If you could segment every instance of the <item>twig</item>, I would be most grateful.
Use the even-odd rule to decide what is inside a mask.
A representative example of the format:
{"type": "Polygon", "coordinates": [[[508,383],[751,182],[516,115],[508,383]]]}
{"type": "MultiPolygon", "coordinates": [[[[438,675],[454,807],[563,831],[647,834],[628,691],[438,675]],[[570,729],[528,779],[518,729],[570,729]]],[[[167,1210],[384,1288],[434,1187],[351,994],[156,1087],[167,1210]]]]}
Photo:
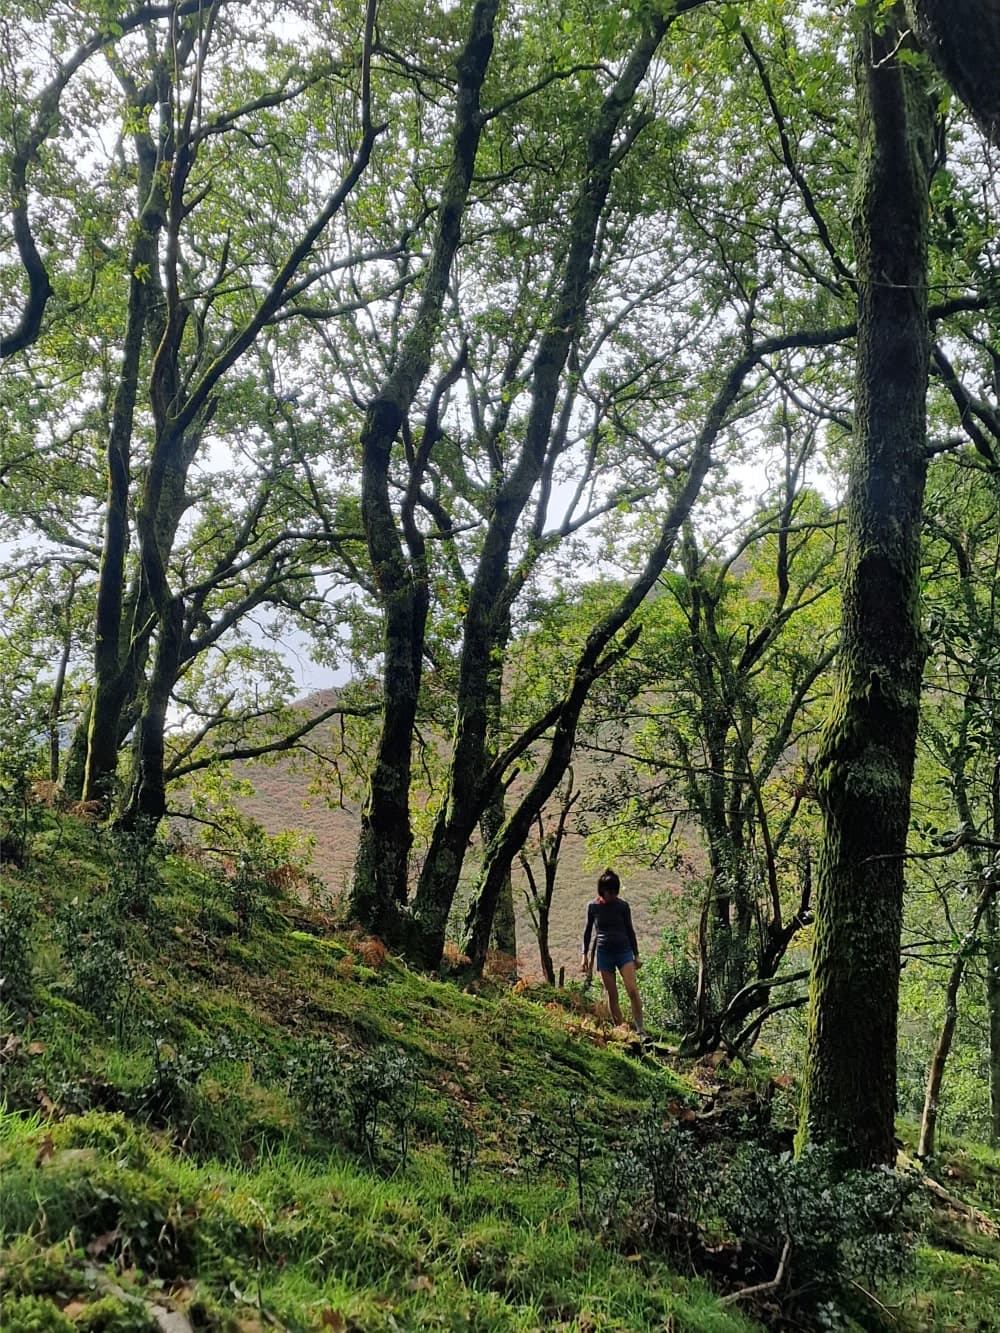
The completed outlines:
{"type": "Polygon", "coordinates": [[[853,1279],[849,1279],[851,1286],[875,1305],[894,1325],[898,1324],[898,1320],[891,1309],[881,1302],[875,1295],[853,1279]]]}
{"type": "Polygon", "coordinates": [[[721,1298],[720,1303],[724,1305],[734,1303],[739,1300],[776,1290],[783,1282],[792,1244],[791,1237],[786,1235],[783,1249],[777,1270],[773,1279],[747,1287],[721,1298]]]}

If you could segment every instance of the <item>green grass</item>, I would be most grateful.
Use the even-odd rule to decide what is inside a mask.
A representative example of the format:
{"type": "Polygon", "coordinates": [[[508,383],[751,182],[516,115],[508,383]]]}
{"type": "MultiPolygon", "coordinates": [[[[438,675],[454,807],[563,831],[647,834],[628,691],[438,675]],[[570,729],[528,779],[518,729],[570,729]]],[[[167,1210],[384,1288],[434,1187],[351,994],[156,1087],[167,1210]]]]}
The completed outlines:
{"type": "MultiPolygon", "coordinates": [[[[97,948],[85,927],[107,892],[108,872],[94,833],[70,822],[37,838],[32,865],[16,884],[37,904],[33,995],[27,1010],[4,1015],[4,1110],[0,1117],[0,1326],[8,1333],[143,1333],[154,1306],[183,1312],[193,1327],[255,1333],[268,1327],[398,1333],[400,1329],[727,1332],[761,1327],[640,1225],[609,1220],[609,1190],[631,1127],[654,1101],[665,1117],[688,1116],[711,1095],[732,1114],[706,1123],[715,1135],[757,1103],[754,1080],[709,1069],[678,1071],[610,1039],[580,993],[540,987],[520,995],[488,982],[474,993],[449,980],[420,975],[300,904],[268,900],[255,933],[241,941],[226,903],[209,899],[203,872],[180,859],[167,860],[150,918],[126,923],[119,945],[128,958],[128,987],[98,1012],[80,1001],[80,960],[56,944],[51,925],[70,903],[80,919],[75,948],[97,948]],[[363,1141],[351,1102],[386,1052],[399,1087],[382,1089],[378,1124],[363,1141]]],[[[917,1278],[898,1294],[873,1293],[871,1312],[890,1305],[903,1329],[989,1329],[982,1312],[999,1305],[1000,1258],[989,1235],[969,1236],[942,1214],[919,1253],[917,1278]],[[964,1286],[974,1318],[963,1316],[957,1291],[964,1286]]],[[[985,1149],[947,1144],[953,1188],[995,1217],[1000,1163],[985,1149]]]]}
{"type": "Polygon", "coordinates": [[[559,1183],[512,1185],[499,1200],[493,1181],[456,1192],[441,1154],[425,1150],[414,1169],[386,1180],[342,1158],[304,1160],[290,1149],[263,1154],[252,1168],[182,1157],[121,1117],[95,1112],[47,1125],[8,1113],[0,1119],[0,1216],[4,1218],[5,1286],[8,1293],[78,1294],[95,1280],[87,1256],[128,1273],[150,1297],[196,1281],[184,1299],[235,1310],[257,1305],[289,1327],[320,1327],[326,1310],[363,1329],[440,1328],[528,1330],[552,1324],[581,1329],[659,1328],[673,1318],[675,1328],[735,1331],[749,1326],[736,1314],[726,1313],[702,1284],[677,1278],[659,1261],[626,1262],[574,1217],[559,1183]]]}

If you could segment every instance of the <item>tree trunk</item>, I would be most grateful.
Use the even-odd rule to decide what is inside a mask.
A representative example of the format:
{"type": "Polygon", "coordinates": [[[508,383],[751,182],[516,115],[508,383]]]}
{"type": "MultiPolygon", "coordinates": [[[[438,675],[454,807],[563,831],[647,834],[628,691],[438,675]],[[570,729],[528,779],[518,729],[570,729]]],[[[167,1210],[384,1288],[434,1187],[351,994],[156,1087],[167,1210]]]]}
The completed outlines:
{"type": "Polygon", "coordinates": [[[366,927],[400,945],[412,930],[401,914],[408,892],[408,858],[412,839],[409,805],[412,742],[421,675],[428,596],[425,571],[409,569],[397,528],[389,486],[390,457],[395,438],[428,370],[462,224],[483,126],[479,108],[480,92],[492,54],[498,0],[477,0],[471,20],[469,39],[456,65],[459,73],[451,165],[442,196],[436,237],[418,310],[394,368],[369,409],[362,435],[362,520],[385,618],[382,726],[362,819],[351,894],[351,910],[366,927]]]}
{"type": "Polygon", "coordinates": [[[125,563],[129,545],[128,508],[131,480],[131,446],[142,344],[149,310],[150,281],[147,276],[157,263],[157,225],[151,225],[146,217],[140,217],[130,257],[130,293],[123,357],[118,379],[107,446],[107,506],[97,594],[94,649],[94,682],[82,798],[109,803],[118,763],[120,716],[129,692],[122,660],[122,617],[125,581],[125,563]]]}
{"type": "Polygon", "coordinates": [[[171,693],[178,677],[183,635],[183,603],[179,597],[174,597],[161,614],[155,655],[138,729],[132,793],[120,822],[126,829],[141,826],[154,830],[164,816],[166,808],[164,773],[165,727],[171,693]]]}
{"type": "Polygon", "coordinates": [[[995,887],[990,880],[981,881],[980,894],[971,925],[954,959],[946,991],[945,1016],[929,1069],[917,1154],[921,1160],[933,1156],[941,1088],[958,1018],[958,996],[966,965],[978,943],[979,928],[984,915],[989,909],[995,897],[995,887]]]}
{"type": "MultiPolygon", "coordinates": [[[[517,954],[516,923],[512,877],[509,870],[501,888],[494,920],[492,942],[495,949],[500,953],[515,958],[517,954]]],[[[497,787],[480,821],[484,844],[488,845],[504,825],[505,817],[503,790],[497,787]]]]}
{"type": "Polygon", "coordinates": [[[59,730],[66,679],[73,644],[72,621],[72,610],[76,587],[76,575],[71,580],[66,600],[63,630],[63,639],[49,707],[49,778],[51,782],[58,783],[60,776],[61,759],[59,730]]]}
{"type": "Polygon", "coordinates": [[[904,38],[892,24],[877,33],[863,22],[856,55],[860,148],[855,227],[858,279],[858,316],[855,423],[847,518],[848,550],[844,581],[839,681],[816,765],[816,785],[825,823],[817,876],[816,928],[810,1001],[810,1033],[799,1141],[829,1144],[847,1167],[894,1163],[898,980],[905,855],[924,651],[919,624],[919,539],[926,465],[925,439],[928,348],[926,253],[929,171],[934,127],[933,108],[921,70],[894,55],[904,38]]]}
{"type": "MultiPolygon", "coordinates": [[[[995,893],[987,907],[985,952],[986,960],[986,992],[990,1038],[989,1053],[990,1087],[990,1130],[992,1147],[1000,1147],[1000,911],[995,893]]],[[[1000,756],[997,757],[991,777],[991,838],[994,843],[1000,841],[1000,756]]],[[[997,716],[994,710],[993,736],[995,753],[997,751],[997,716]]]]}
{"type": "Polygon", "coordinates": [[[1000,9],[994,0],[906,0],[906,10],[911,23],[934,63],[953,90],[969,109],[994,145],[1000,146],[1000,9]]]}
{"type": "Polygon", "coordinates": [[[990,1138],[992,1147],[1000,1147],[1000,913],[995,899],[991,902],[987,917],[985,953],[986,959],[986,994],[989,1018],[990,1138]]]}

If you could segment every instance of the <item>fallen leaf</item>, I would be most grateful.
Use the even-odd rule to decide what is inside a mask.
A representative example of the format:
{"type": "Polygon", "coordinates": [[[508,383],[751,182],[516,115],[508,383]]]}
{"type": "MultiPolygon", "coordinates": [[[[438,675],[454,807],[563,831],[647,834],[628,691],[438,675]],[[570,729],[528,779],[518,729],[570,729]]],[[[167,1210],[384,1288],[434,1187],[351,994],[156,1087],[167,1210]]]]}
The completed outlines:
{"type": "Polygon", "coordinates": [[[33,1056],[43,1054],[47,1048],[47,1044],[42,1041],[32,1041],[27,1047],[27,1051],[28,1055],[33,1056]]]}
{"type": "Polygon", "coordinates": [[[86,1248],[89,1256],[93,1258],[100,1258],[113,1245],[121,1238],[121,1232],[117,1228],[94,1238],[86,1248]]]}
{"type": "Polygon", "coordinates": [[[430,1292],[434,1290],[434,1284],[430,1277],[426,1275],[418,1275],[407,1282],[407,1290],[413,1293],[423,1291],[430,1292]]]}
{"type": "Polygon", "coordinates": [[[71,1320],[75,1320],[79,1314],[87,1309],[87,1303],[77,1300],[72,1300],[63,1309],[63,1314],[71,1320]]]}
{"type": "Polygon", "coordinates": [[[51,1160],[54,1155],[54,1144],[51,1135],[45,1135],[39,1142],[35,1160],[36,1166],[40,1166],[51,1160]]]}
{"type": "Polygon", "coordinates": [[[347,1325],[347,1321],[344,1315],[340,1311],[328,1308],[321,1313],[321,1323],[324,1328],[330,1329],[335,1333],[346,1333],[347,1325]]]}

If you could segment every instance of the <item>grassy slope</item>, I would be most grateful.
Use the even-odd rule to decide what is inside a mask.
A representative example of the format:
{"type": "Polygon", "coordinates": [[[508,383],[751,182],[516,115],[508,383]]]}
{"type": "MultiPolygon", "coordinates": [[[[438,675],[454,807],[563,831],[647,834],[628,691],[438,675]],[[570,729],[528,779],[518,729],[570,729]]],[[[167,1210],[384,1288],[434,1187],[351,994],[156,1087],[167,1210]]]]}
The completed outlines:
{"type": "MultiPolygon", "coordinates": [[[[330,924],[272,900],[249,941],[240,941],[216,892],[186,862],[168,862],[153,916],[128,930],[128,980],[114,992],[117,945],[101,944],[100,910],[110,875],[88,831],[71,825],[36,838],[32,866],[24,876],[4,870],[6,895],[30,895],[41,911],[30,1016],[8,1015],[0,1036],[7,1110],[0,1120],[3,1333],[137,1333],[157,1317],[163,1333],[185,1333],[188,1325],[251,1333],[268,1326],[366,1331],[424,1329],[737,1330],[757,1327],[697,1279],[673,1272],[646,1237],[602,1230],[602,1159],[589,1140],[612,1149],[654,1095],[672,1116],[688,1116],[710,1096],[724,1105],[713,1070],[672,1071],[608,1036],[582,1003],[574,1012],[545,992],[469,994],[452,982],[415,976],[368,941],[329,935],[330,924]],[[358,1151],[344,1090],[375,1051],[405,1058],[396,1075],[411,1090],[405,1148],[388,1112],[370,1154],[358,1151]],[[86,1009],[72,998],[102,948],[109,950],[86,1009]],[[577,1193],[574,1122],[588,1146],[577,1193]],[[190,1322],[168,1328],[171,1310],[190,1322]]],[[[949,1206],[938,1215],[937,1248],[923,1251],[921,1281],[903,1295],[899,1328],[994,1329],[984,1313],[1000,1307],[999,1251],[988,1226],[949,1206]]],[[[998,1159],[955,1149],[950,1189],[1000,1213],[998,1159]]]]}

